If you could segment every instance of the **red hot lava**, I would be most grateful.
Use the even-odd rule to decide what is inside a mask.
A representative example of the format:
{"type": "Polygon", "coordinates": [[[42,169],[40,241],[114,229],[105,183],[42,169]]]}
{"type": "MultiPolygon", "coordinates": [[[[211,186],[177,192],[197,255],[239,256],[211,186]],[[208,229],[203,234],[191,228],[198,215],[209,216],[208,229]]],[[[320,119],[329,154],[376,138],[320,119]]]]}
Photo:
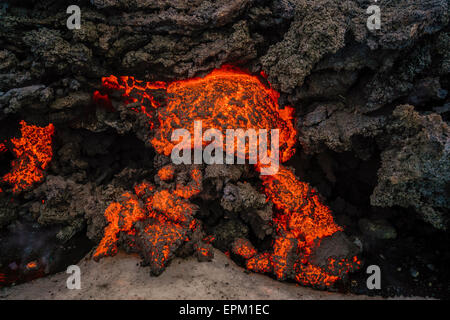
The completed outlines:
{"type": "MultiPolygon", "coordinates": [[[[227,129],[280,129],[280,160],[284,162],[291,158],[295,151],[296,132],[293,122],[293,109],[289,107],[281,108],[278,103],[279,94],[269,86],[264,85],[258,77],[228,66],[212,72],[204,77],[171,82],[142,82],[130,77],[106,77],[102,82],[105,91],[120,91],[126,104],[132,103],[136,111],[142,113],[148,118],[149,128],[153,135],[151,143],[157,152],[169,156],[175,144],[170,140],[173,129],[186,129],[194,135],[194,121],[201,121],[205,129],[217,129],[223,131],[227,129]],[[153,90],[166,90],[167,102],[162,106],[152,94],[153,90]]],[[[267,200],[273,203],[276,210],[272,220],[275,231],[272,251],[259,253],[248,241],[241,239],[233,244],[232,252],[244,259],[249,270],[264,273],[273,273],[279,280],[292,279],[303,285],[309,285],[320,288],[330,287],[349,272],[357,269],[360,263],[357,257],[345,258],[329,257],[325,264],[315,265],[312,256],[321,248],[321,241],[337,235],[343,229],[334,222],[330,209],[321,202],[318,193],[306,183],[299,181],[290,169],[280,166],[279,172],[271,176],[261,176],[267,200]]],[[[186,185],[176,185],[175,189],[159,190],[147,183],[135,187],[137,197],[127,193],[122,200],[111,204],[105,212],[109,224],[105,231],[105,235],[94,255],[96,259],[116,252],[119,233],[128,235],[133,245],[150,265],[154,274],[161,272],[177,248],[190,237],[197,223],[194,217],[197,207],[188,200],[201,192],[202,171],[194,166],[191,171],[191,182],[186,185]]],[[[173,166],[166,166],[158,172],[159,179],[166,182],[173,179],[175,170],[173,166]]],[[[94,97],[102,106],[113,106],[108,96],[95,92],[94,97]]],[[[260,164],[256,164],[256,169],[260,169],[260,164]]]]}
{"type": "MultiPolygon", "coordinates": [[[[3,177],[2,181],[13,186],[13,192],[16,193],[29,189],[34,183],[41,182],[44,177],[44,172],[47,168],[53,156],[52,145],[52,137],[54,133],[54,127],[52,123],[45,127],[40,127],[32,125],[28,125],[25,121],[21,121],[21,137],[10,139],[13,146],[12,150],[16,158],[12,163],[12,171],[3,177]]],[[[3,153],[7,148],[2,144],[0,147],[3,153]]]]}

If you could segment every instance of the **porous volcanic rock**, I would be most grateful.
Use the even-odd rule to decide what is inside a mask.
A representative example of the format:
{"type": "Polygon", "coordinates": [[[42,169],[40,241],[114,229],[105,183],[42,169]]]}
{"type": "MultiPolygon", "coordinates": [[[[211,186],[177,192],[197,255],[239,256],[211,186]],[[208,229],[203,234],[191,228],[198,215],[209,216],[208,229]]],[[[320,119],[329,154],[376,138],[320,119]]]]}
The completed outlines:
{"type": "MultiPolygon", "coordinates": [[[[438,230],[447,230],[450,205],[448,194],[449,187],[450,45],[448,0],[398,1],[378,0],[382,15],[381,30],[369,31],[366,27],[368,0],[253,0],[135,1],[105,0],[79,1],[82,17],[80,30],[68,30],[66,25],[68,1],[13,0],[0,7],[0,143],[17,135],[19,120],[42,125],[52,122],[57,127],[53,145],[53,158],[43,181],[11,202],[9,190],[2,185],[0,196],[0,231],[7,235],[24,221],[36,223],[37,227],[52,227],[60,243],[67,243],[78,234],[84,233],[97,244],[102,238],[106,221],[102,212],[126,190],[132,190],[137,182],[152,180],[160,187],[172,189],[179,183],[184,185],[190,182],[187,167],[178,167],[174,180],[166,181],[156,178],[156,172],[171,162],[167,156],[155,155],[150,146],[147,118],[134,111],[116,95],[110,105],[94,105],[91,97],[101,86],[101,77],[130,75],[143,81],[171,81],[204,75],[225,64],[234,64],[255,74],[261,73],[280,94],[279,105],[291,105],[295,110],[298,158],[292,159],[290,165],[300,167],[307,182],[318,186],[328,202],[341,202],[343,221],[363,217],[369,212],[364,206],[390,207],[387,213],[406,208],[438,230]],[[358,191],[364,187],[370,189],[345,196],[337,190],[347,184],[358,191]],[[371,163],[370,172],[352,172],[361,164],[371,163]],[[359,203],[352,201],[362,193],[367,197],[359,203]]],[[[236,238],[266,239],[274,233],[267,223],[272,217],[271,203],[265,203],[254,178],[258,175],[246,166],[213,165],[200,168],[203,176],[203,192],[194,199],[203,206],[199,213],[215,240],[211,243],[225,252],[236,238]]],[[[193,241],[176,253],[180,255],[194,252],[194,245],[209,250],[209,244],[203,243],[199,233],[193,241]]],[[[3,168],[9,169],[12,146],[7,144],[8,151],[0,154],[3,168]]],[[[328,238],[321,250],[346,242],[328,238]]],[[[164,108],[164,93],[155,89],[154,95],[164,108]]],[[[154,265],[155,275],[161,271],[154,265]]]]}

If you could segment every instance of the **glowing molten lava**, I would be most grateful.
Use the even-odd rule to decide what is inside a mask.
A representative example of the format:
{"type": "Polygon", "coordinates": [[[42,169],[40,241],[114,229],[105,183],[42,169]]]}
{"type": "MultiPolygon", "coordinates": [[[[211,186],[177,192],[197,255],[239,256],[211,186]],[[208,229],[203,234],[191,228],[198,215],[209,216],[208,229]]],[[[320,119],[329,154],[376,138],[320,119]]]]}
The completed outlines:
{"type": "Polygon", "coordinates": [[[10,140],[14,147],[12,151],[16,157],[12,162],[12,171],[3,177],[3,181],[13,185],[13,192],[16,193],[27,189],[35,183],[40,182],[44,176],[44,172],[47,168],[53,156],[52,147],[52,137],[54,133],[54,127],[52,123],[45,127],[39,127],[32,125],[28,125],[25,121],[21,121],[21,138],[14,138],[10,140]]]}
{"type": "Polygon", "coordinates": [[[201,191],[201,178],[199,169],[192,169],[193,182],[188,186],[177,185],[175,190],[157,190],[152,184],[145,182],[135,186],[135,194],[125,193],[120,201],[111,203],[104,213],[109,224],[105,229],[104,236],[93,255],[95,261],[105,256],[114,255],[117,251],[117,245],[120,233],[127,235],[126,245],[133,251],[139,252],[146,263],[150,266],[152,274],[157,275],[162,272],[172,257],[174,252],[180,245],[189,240],[189,235],[196,227],[196,221],[193,216],[198,208],[186,199],[201,191]],[[141,220],[141,225],[136,223],[141,220]]]}
{"type": "Polygon", "coordinates": [[[171,165],[167,165],[159,170],[158,173],[158,177],[163,181],[169,181],[173,179],[174,178],[175,170],[173,166],[171,165]]]}
{"type": "MultiPolygon", "coordinates": [[[[151,142],[158,153],[169,155],[176,143],[171,141],[172,132],[176,129],[187,129],[194,135],[194,120],[201,121],[205,130],[214,128],[225,132],[226,129],[280,129],[280,157],[282,162],[287,161],[295,152],[294,148],[296,132],[292,124],[293,109],[289,107],[280,108],[278,104],[279,93],[273,89],[264,85],[257,76],[253,76],[230,66],[225,66],[220,69],[215,70],[203,78],[199,78],[177,81],[167,84],[160,82],[153,83],[137,81],[132,77],[119,77],[112,76],[101,79],[105,89],[121,91],[125,102],[140,104],[135,110],[143,113],[149,117],[150,129],[156,124],[157,128],[155,135],[151,142]],[[152,97],[151,90],[165,89],[168,97],[166,105],[162,106],[152,97]]],[[[97,91],[93,98],[101,105],[109,105],[112,103],[97,91]]]]}
{"type": "Polygon", "coordinates": [[[37,269],[38,265],[39,264],[35,261],[33,261],[29,262],[26,266],[26,267],[28,270],[32,270],[37,269]]]}
{"type": "Polygon", "coordinates": [[[226,67],[212,72],[203,78],[199,78],[173,82],[167,86],[168,101],[167,105],[158,111],[159,127],[152,142],[157,151],[169,156],[175,144],[170,139],[174,129],[183,128],[194,134],[193,119],[202,121],[203,127],[210,129],[214,128],[224,132],[227,128],[238,129],[280,129],[281,153],[281,162],[288,160],[293,155],[296,134],[291,121],[293,112],[292,108],[281,109],[278,105],[279,94],[274,90],[263,85],[258,78],[229,67],[226,67]]]}
{"type": "Polygon", "coordinates": [[[278,173],[272,176],[261,176],[265,189],[265,193],[275,206],[281,212],[276,219],[279,227],[283,228],[285,232],[291,232],[295,238],[304,240],[308,245],[312,245],[313,241],[318,238],[329,236],[343,229],[335,224],[329,208],[322,204],[319,199],[317,192],[306,183],[299,181],[289,169],[281,167],[278,173]]]}
{"type": "MultiPolygon", "coordinates": [[[[120,91],[125,102],[132,105],[135,111],[142,113],[147,117],[152,138],[151,143],[158,153],[169,156],[175,144],[171,140],[172,131],[179,128],[186,129],[194,135],[194,121],[201,121],[205,129],[217,129],[223,132],[227,129],[280,129],[280,160],[285,163],[295,152],[296,131],[293,124],[293,109],[289,107],[281,108],[278,104],[279,94],[269,86],[264,85],[259,78],[231,67],[223,67],[201,78],[190,79],[168,83],[158,82],[152,83],[138,81],[131,77],[108,77],[102,79],[105,91],[120,91]],[[166,91],[166,103],[159,103],[153,95],[156,89],[166,91]]],[[[239,239],[232,244],[232,252],[244,259],[248,269],[256,272],[272,273],[279,279],[293,279],[302,284],[323,288],[328,287],[359,266],[358,258],[330,258],[326,264],[316,265],[312,262],[312,254],[319,249],[322,240],[333,236],[342,230],[335,222],[329,208],[322,204],[316,191],[306,183],[299,181],[290,169],[280,166],[279,172],[271,176],[261,176],[266,196],[274,205],[276,210],[272,221],[275,231],[272,251],[259,253],[247,240],[239,239]]],[[[145,206],[133,205],[133,208],[146,208],[145,213],[138,209],[138,214],[131,214],[130,209],[124,210],[124,203],[114,203],[104,212],[109,224],[105,231],[105,236],[93,256],[97,257],[115,253],[119,232],[134,236],[144,258],[153,268],[155,273],[159,273],[183,239],[187,238],[196,225],[194,217],[196,207],[187,200],[201,192],[202,171],[194,166],[191,170],[191,181],[187,184],[160,190],[147,184],[136,186],[135,191],[145,206]]],[[[169,165],[161,169],[157,174],[160,181],[171,181],[176,173],[175,166],[169,165]]],[[[102,106],[112,106],[108,96],[95,92],[94,97],[102,106]]],[[[207,255],[206,251],[197,246],[199,255],[207,255]]],[[[256,164],[257,171],[261,164],[256,164]]]]}
{"type": "Polygon", "coordinates": [[[133,223],[146,217],[145,212],[137,199],[137,197],[129,193],[122,194],[123,199],[119,202],[112,202],[105,211],[105,215],[106,219],[109,223],[104,232],[104,236],[97,249],[93,257],[97,259],[103,256],[112,255],[117,252],[117,244],[119,232],[132,232],[134,228],[133,223]]]}

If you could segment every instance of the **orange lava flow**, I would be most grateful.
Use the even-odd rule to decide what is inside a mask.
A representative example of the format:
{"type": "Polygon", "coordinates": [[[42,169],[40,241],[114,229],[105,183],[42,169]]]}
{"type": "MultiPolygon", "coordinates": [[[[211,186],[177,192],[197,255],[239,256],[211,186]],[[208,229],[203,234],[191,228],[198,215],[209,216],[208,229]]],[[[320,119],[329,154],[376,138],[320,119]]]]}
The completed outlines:
{"type": "Polygon", "coordinates": [[[53,156],[52,145],[52,137],[54,133],[54,127],[52,123],[45,127],[39,127],[32,125],[27,125],[26,121],[21,121],[21,138],[15,138],[11,139],[13,146],[13,152],[16,158],[12,163],[12,171],[3,177],[3,181],[13,185],[13,192],[16,193],[27,189],[35,183],[42,181],[44,176],[44,172],[47,168],[53,156]]]}
{"type": "Polygon", "coordinates": [[[150,267],[152,274],[158,275],[162,272],[173,255],[174,251],[185,241],[189,240],[188,232],[196,229],[196,221],[194,217],[197,207],[188,201],[189,197],[201,191],[193,186],[199,187],[200,180],[198,169],[193,169],[191,175],[193,179],[193,185],[189,186],[177,186],[177,190],[161,190],[157,191],[153,185],[147,182],[140,183],[134,187],[135,195],[127,192],[122,196],[122,200],[118,202],[112,202],[106,210],[105,214],[108,224],[104,231],[104,235],[93,256],[96,261],[105,256],[111,256],[116,254],[120,235],[132,236],[128,243],[129,247],[135,247],[150,267]],[[142,221],[143,225],[136,227],[137,221],[142,221]],[[177,195],[177,191],[182,191],[181,195],[177,195]]]}
{"type": "Polygon", "coordinates": [[[248,240],[242,239],[238,239],[233,243],[232,248],[233,253],[237,254],[245,259],[249,259],[256,255],[257,253],[256,249],[253,246],[248,240]]]}
{"type": "Polygon", "coordinates": [[[136,196],[130,193],[124,193],[122,196],[123,200],[120,202],[114,202],[109,205],[104,214],[109,224],[104,231],[104,236],[96,250],[93,256],[96,260],[104,256],[109,256],[117,253],[117,244],[119,232],[132,232],[134,227],[135,222],[145,218],[146,214],[136,196]]]}
{"type": "MultiPolygon", "coordinates": [[[[143,113],[149,118],[149,126],[151,130],[156,119],[153,118],[154,110],[160,106],[159,104],[149,92],[151,90],[166,89],[167,85],[163,82],[145,82],[137,80],[130,76],[117,77],[113,75],[102,78],[102,85],[104,89],[121,91],[126,103],[132,103],[139,104],[139,107],[134,110],[143,113]]],[[[99,91],[95,91],[93,98],[96,103],[106,109],[114,112],[114,108],[108,96],[106,95],[102,95],[99,91]]]]}
{"type": "MultiPolygon", "coordinates": [[[[203,77],[174,81],[170,83],[137,81],[132,77],[107,77],[102,79],[103,87],[106,91],[120,91],[124,102],[136,111],[147,116],[150,130],[150,142],[158,153],[169,156],[177,142],[170,141],[174,129],[186,129],[194,137],[194,121],[202,121],[202,130],[215,129],[224,132],[229,129],[279,130],[280,162],[288,161],[294,155],[297,132],[294,127],[293,108],[287,106],[283,108],[278,105],[279,93],[258,76],[252,75],[230,66],[222,66],[203,77]],[[165,90],[166,98],[165,103],[158,102],[153,93],[165,90]]],[[[312,253],[319,247],[322,239],[329,237],[342,230],[334,221],[331,210],[322,203],[316,190],[298,179],[291,170],[280,165],[279,172],[270,176],[261,176],[264,192],[276,209],[272,221],[275,232],[271,252],[259,252],[247,241],[234,242],[232,252],[246,260],[246,268],[255,272],[272,273],[279,279],[293,279],[302,284],[320,287],[328,287],[361,264],[356,257],[352,260],[335,258],[327,265],[316,266],[310,261],[312,253]]],[[[144,204],[147,216],[154,220],[141,234],[148,241],[141,244],[149,260],[159,257],[154,264],[157,273],[181,239],[186,237],[186,230],[192,230],[195,223],[194,214],[198,208],[188,200],[202,191],[202,171],[195,167],[191,171],[191,181],[187,184],[160,190],[149,190],[145,184],[135,186],[135,192],[144,204]]],[[[106,243],[117,242],[118,231],[127,231],[116,226],[118,218],[110,217],[122,213],[120,205],[104,212],[110,222],[99,248],[106,243]]],[[[175,170],[171,164],[159,170],[157,175],[162,182],[174,180],[175,170]]],[[[108,96],[97,93],[93,96],[104,106],[112,106],[108,96]]],[[[249,147],[246,143],[246,158],[249,159],[249,147]]],[[[258,171],[262,164],[258,162],[254,167],[258,171]]],[[[202,148],[209,143],[202,141],[202,148]]],[[[196,147],[192,141],[192,150],[196,147]]]]}
{"type": "Polygon", "coordinates": [[[201,248],[198,248],[197,250],[199,253],[200,254],[203,256],[208,256],[210,254],[208,250],[209,249],[203,248],[199,247],[201,248]]]}
{"type": "MultiPolygon", "coordinates": [[[[121,92],[126,104],[136,104],[135,111],[141,112],[147,116],[150,129],[157,125],[155,135],[151,142],[158,153],[169,155],[176,143],[171,141],[172,132],[176,129],[185,129],[194,135],[194,121],[202,121],[203,129],[220,129],[223,133],[227,129],[280,129],[280,158],[282,162],[287,161],[295,152],[294,146],[296,142],[296,131],[293,125],[293,108],[287,106],[282,109],[278,103],[279,93],[270,87],[263,84],[257,76],[251,75],[231,66],[224,66],[201,78],[194,78],[176,81],[167,84],[163,82],[142,82],[128,76],[121,77],[111,76],[102,78],[103,88],[107,91],[115,90],[121,92]],[[162,106],[152,95],[153,90],[165,90],[168,97],[166,105],[162,106]]],[[[93,99],[101,106],[111,106],[110,99],[96,91],[93,99]]]]}
{"type": "Polygon", "coordinates": [[[178,184],[176,185],[176,189],[173,193],[179,197],[187,199],[192,197],[197,194],[200,193],[201,189],[202,177],[202,173],[199,169],[195,168],[191,170],[191,173],[192,181],[187,185],[186,186],[178,184]]]}
{"type": "Polygon", "coordinates": [[[151,143],[158,152],[169,156],[175,144],[170,140],[173,130],[179,128],[185,129],[194,135],[194,121],[201,120],[204,130],[211,129],[217,129],[224,133],[228,129],[280,129],[280,157],[283,162],[293,156],[296,132],[292,122],[293,109],[289,107],[280,108],[278,104],[279,93],[263,84],[258,77],[246,73],[230,66],[225,66],[220,69],[216,69],[209,74],[202,78],[196,78],[172,82],[167,87],[168,100],[166,105],[158,110],[159,127],[151,143]]]}
{"type": "Polygon", "coordinates": [[[278,225],[293,233],[296,238],[306,241],[310,245],[315,239],[329,236],[343,229],[334,222],[331,210],[320,202],[317,192],[306,183],[299,181],[295,176],[292,171],[285,167],[280,167],[279,172],[271,176],[261,176],[267,197],[273,202],[276,208],[283,212],[285,216],[280,218],[283,222],[278,225]]]}
{"type": "Polygon", "coordinates": [[[246,261],[246,268],[254,272],[259,273],[271,273],[273,270],[273,265],[271,260],[272,256],[270,253],[261,253],[263,254],[258,254],[252,257],[246,261]]]}
{"type": "Polygon", "coordinates": [[[185,235],[185,230],[180,225],[162,218],[157,223],[149,224],[147,228],[143,232],[143,238],[145,242],[145,251],[144,256],[146,256],[147,263],[149,263],[154,273],[158,274],[163,271],[175,249],[177,248],[179,243],[183,242],[185,235]]]}
{"type": "Polygon", "coordinates": [[[141,198],[146,195],[147,191],[152,191],[154,190],[154,186],[147,182],[142,182],[134,187],[134,190],[136,194],[139,198],[141,198]]]}
{"type": "Polygon", "coordinates": [[[179,197],[172,193],[167,190],[163,190],[156,193],[153,199],[153,209],[157,211],[164,212],[167,217],[174,222],[184,224],[189,223],[196,209],[195,206],[185,199],[179,197]]]}
{"type": "Polygon", "coordinates": [[[173,166],[171,165],[167,165],[160,169],[157,174],[162,181],[169,181],[173,179],[174,177],[175,170],[173,166]]]}
{"type": "MultiPolygon", "coordinates": [[[[298,180],[290,169],[281,166],[277,174],[270,176],[261,176],[266,196],[274,203],[277,212],[273,218],[273,222],[277,234],[274,243],[274,248],[270,258],[275,276],[279,279],[286,279],[292,271],[295,275],[294,279],[302,285],[308,285],[322,288],[329,287],[348,273],[359,268],[360,262],[356,257],[351,261],[333,259],[329,266],[324,268],[310,263],[309,258],[313,250],[318,247],[321,239],[331,236],[342,229],[335,223],[329,208],[322,204],[316,191],[307,184],[298,180]]],[[[263,261],[253,261],[249,266],[254,269],[259,269],[258,264],[267,264],[266,256],[263,261]]],[[[271,270],[267,266],[264,270],[271,270]]]]}
{"type": "Polygon", "coordinates": [[[328,287],[330,286],[340,278],[340,277],[331,275],[325,272],[319,267],[315,266],[311,264],[308,264],[298,269],[295,278],[296,281],[303,285],[309,285],[320,284],[328,287]]]}

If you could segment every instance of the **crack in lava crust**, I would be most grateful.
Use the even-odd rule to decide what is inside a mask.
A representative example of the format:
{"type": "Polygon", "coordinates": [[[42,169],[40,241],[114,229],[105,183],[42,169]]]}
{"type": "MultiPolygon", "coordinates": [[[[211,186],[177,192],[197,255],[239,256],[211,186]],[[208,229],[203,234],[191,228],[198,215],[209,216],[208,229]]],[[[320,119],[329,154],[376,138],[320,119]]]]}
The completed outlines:
{"type": "MultiPolygon", "coordinates": [[[[136,111],[147,116],[152,137],[151,143],[157,152],[169,156],[175,144],[170,140],[173,129],[182,128],[194,133],[194,121],[200,120],[206,129],[280,129],[280,160],[285,163],[295,152],[296,133],[293,123],[293,109],[289,107],[281,108],[278,104],[279,93],[269,86],[264,85],[258,77],[226,65],[203,77],[165,83],[161,82],[142,82],[130,77],[107,77],[102,80],[104,91],[109,92],[119,90],[126,104],[133,103],[136,111]],[[153,90],[165,90],[167,98],[166,104],[160,104],[152,95],[153,90]]],[[[299,181],[290,169],[280,166],[279,172],[271,176],[261,176],[267,200],[272,202],[276,209],[272,221],[275,231],[273,246],[271,252],[258,252],[247,240],[234,241],[232,252],[246,261],[246,267],[255,272],[270,273],[280,280],[291,279],[303,285],[309,285],[318,288],[330,288],[337,280],[342,279],[350,272],[359,268],[360,262],[356,256],[346,257],[329,256],[324,264],[316,265],[311,257],[320,250],[322,240],[330,238],[341,232],[342,228],[335,223],[329,208],[322,204],[316,191],[306,183],[299,181]]],[[[138,210],[138,214],[132,214],[133,210],[125,209],[123,203],[112,203],[104,213],[109,223],[105,231],[105,236],[94,254],[95,259],[115,253],[119,233],[125,234],[131,247],[135,248],[151,267],[152,273],[160,274],[183,241],[189,241],[199,222],[194,217],[197,208],[188,200],[201,192],[202,171],[196,166],[191,167],[191,182],[185,186],[177,185],[174,190],[156,190],[156,187],[146,182],[135,187],[136,194],[144,204],[145,213],[138,210]]],[[[173,179],[174,172],[173,167],[165,167],[157,174],[161,180],[173,179]]],[[[107,95],[96,92],[93,97],[100,105],[113,106],[107,95]]],[[[260,163],[254,166],[259,171],[260,163]]]]}

